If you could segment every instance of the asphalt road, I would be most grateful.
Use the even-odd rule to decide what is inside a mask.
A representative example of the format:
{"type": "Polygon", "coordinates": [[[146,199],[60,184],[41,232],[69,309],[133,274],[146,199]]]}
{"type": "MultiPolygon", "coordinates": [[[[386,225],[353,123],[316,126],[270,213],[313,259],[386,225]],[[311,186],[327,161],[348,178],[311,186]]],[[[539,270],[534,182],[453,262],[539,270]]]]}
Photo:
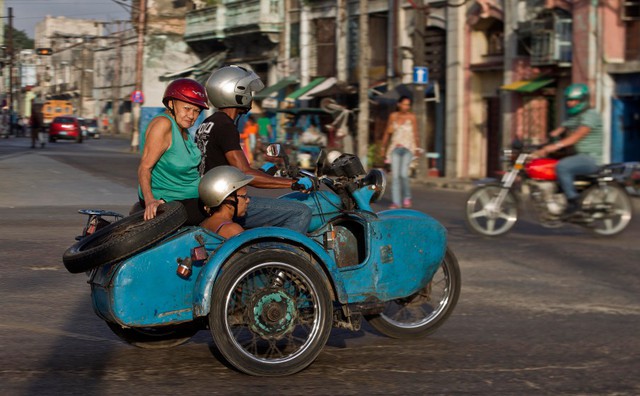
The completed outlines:
{"type": "MultiPolygon", "coordinates": [[[[0,139],[0,368],[0,395],[222,394],[309,395],[409,394],[536,395],[640,395],[640,265],[640,220],[635,217],[626,232],[614,238],[596,238],[583,229],[569,226],[549,231],[530,221],[521,221],[509,235],[491,240],[467,232],[463,219],[464,191],[437,189],[414,184],[415,208],[432,215],[448,227],[451,246],[462,268],[462,293],[456,310],[446,324],[429,338],[408,341],[388,339],[366,326],[359,333],[334,329],[326,347],[315,362],[305,371],[286,378],[255,378],[236,372],[222,362],[208,332],[202,330],[188,344],[166,350],[143,350],[122,343],[92,311],[86,275],[67,273],[60,258],[84,225],[77,208],[96,207],[126,212],[135,199],[137,155],[128,151],[128,141],[108,138],[78,144],[63,142],[32,150],[26,138],[0,139]]],[[[634,198],[636,216],[640,216],[638,198],[634,198]]],[[[389,203],[385,198],[378,209],[389,203]]]]}

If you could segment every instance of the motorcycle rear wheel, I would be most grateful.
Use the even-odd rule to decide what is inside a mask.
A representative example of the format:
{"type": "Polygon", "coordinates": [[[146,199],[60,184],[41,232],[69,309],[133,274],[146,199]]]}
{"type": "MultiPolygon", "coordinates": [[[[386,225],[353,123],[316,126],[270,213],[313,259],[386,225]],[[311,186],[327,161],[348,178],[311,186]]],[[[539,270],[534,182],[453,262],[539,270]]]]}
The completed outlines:
{"type": "Polygon", "coordinates": [[[387,303],[383,312],[376,315],[367,315],[366,318],[370,325],[383,334],[391,338],[408,339],[424,337],[434,332],[446,321],[453,311],[457,303],[461,287],[461,277],[459,265],[457,259],[451,250],[447,248],[445,256],[430,283],[415,294],[406,298],[394,300],[387,303]]]}
{"type": "Polygon", "coordinates": [[[499,207],[494,207],[494,201],[503,188],[497,184],[480,186],[472,191],[466,203],[465,218],[465,222],[470,230],[481,235],[488,236],[497,236],[505,234],[513,228],[518,219],[518,208],[517,201],[514,194],[509,190],[506,196],[502,203],[499,207]]]}
{"type": "Polygon", "coordinates": [[[591,186],[583,193],[581,206],[583,211],[590,220],[589,226],[592,231],[598,235],[607,236],[615,235],[623,231],[627,226],[631,220],[633,212],[632,202],[627,192],[621,187],[615,184],[610,183],[603,186],[597,185],[591,186]]]}
{"type": "Polygon", "coordinates": [[[326,343],[331,331],[333,312],[329,290],[320,271],[307,255],[279,249],[263,249],[237,256],[225,265],[214,285],[209,316],[209,326],[216,346],[227,361],[240,371],[257,376],[280,376],[293,374],[305,368],[314,361],[326,343]]]}

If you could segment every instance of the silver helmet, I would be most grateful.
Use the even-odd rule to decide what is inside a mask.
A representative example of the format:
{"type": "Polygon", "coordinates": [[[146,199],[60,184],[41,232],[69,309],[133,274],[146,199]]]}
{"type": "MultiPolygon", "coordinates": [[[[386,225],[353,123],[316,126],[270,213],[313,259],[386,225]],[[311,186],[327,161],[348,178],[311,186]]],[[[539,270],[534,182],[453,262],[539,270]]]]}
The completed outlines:
{"type": "Polygon", "coordinates": [[[208,79],[205,85],[208,98],[211,104],[218,109],[235,107],[233,108],[239,108],[250,109],[253,98],[253,93],[261,91],[264,87],[263,83],[260,79],[254,72],[239,66],[232,65],[230,66],[225,66],[214,71],[208,79]]]}
{"type": "Polygon", "coordinates": [[[255,178],[245,174],[237,168],[232,166],[225,165],[218,166],[208,171],[200,180],[198,189],[200,198],[206,206],[211,208],[219,206],[228,196],[242,187],[250,183],[255,178]]]}

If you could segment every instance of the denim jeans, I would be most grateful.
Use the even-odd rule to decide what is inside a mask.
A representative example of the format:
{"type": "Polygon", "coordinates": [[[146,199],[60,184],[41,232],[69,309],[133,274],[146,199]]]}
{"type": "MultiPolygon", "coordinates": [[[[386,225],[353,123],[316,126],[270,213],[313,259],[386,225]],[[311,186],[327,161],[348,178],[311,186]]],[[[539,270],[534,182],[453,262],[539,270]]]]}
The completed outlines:
{"type": "Polygon", "coordinates": [[[409,176],[410,163],[411,163],[413,156],[410,150],[404,147],[394,148],[391,154],[392,187],[392,199],[394,204],[401,206],[403,199],[411,199],[410,183],[409,176]]]}
{"type": "Polygon", "coordinates": [[[567,199],[575,199],[580,195],[577,193],[573,184],[574,182],[575,176],[596,173],[599,168],[594,159],[586,154],[578,154],[561,159],[556,166],[556,172],[559,183],[567,199]]]}
{"type": "Polygon", "coordinates": [[[264,226],[272,226],[288,228],[295,231],[305,234],[308,230],[311,219],[311,209],[306,205],[302,203],[293,201],[262,197],[251,196],[246,215],[242,218],[235,220],[246,229],[264,226]]]}

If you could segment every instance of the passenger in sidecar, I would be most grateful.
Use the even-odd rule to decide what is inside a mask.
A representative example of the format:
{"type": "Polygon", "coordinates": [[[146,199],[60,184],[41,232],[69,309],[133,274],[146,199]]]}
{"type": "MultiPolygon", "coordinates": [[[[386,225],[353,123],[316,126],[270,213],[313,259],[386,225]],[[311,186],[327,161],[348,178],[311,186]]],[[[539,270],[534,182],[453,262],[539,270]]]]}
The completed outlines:
{"type": "Polygon", "coordinates": [[[201,223],[202,227],[212,230],[222,237],[229,238],[238,234],[245,230],[242,226],[234,221],[234,219],[245,216],[250,200],[248,195],[246,186],[252,181],[254,177],[245,174],[238,169],[232,166],[219,166],[208,171],[202,178],[199,184],[199,196],[210,216],[201,223]]]}

